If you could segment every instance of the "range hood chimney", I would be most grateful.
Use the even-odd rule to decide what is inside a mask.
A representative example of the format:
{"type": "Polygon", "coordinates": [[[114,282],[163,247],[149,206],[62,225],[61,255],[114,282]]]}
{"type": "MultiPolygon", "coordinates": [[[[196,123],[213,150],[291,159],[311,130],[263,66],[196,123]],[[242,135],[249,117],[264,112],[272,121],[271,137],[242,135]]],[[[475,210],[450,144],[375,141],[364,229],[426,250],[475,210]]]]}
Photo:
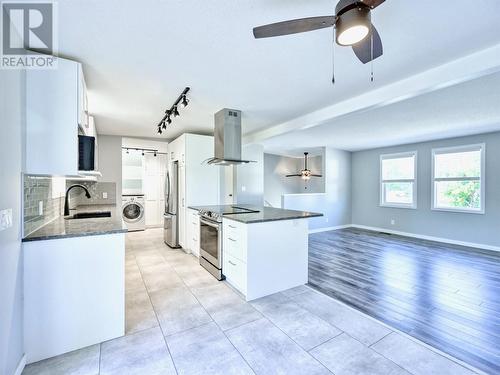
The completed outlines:
{"type": "Polygon", "coordinates": [[[214,142],[214,158],[208,160],[208,164],[223,165],[230,165],[254,162],[255,161],[243,160],[241,158],[242,141],[241,134],[241,111],[225,108],[214,114],[215,123],[214,142]]]}

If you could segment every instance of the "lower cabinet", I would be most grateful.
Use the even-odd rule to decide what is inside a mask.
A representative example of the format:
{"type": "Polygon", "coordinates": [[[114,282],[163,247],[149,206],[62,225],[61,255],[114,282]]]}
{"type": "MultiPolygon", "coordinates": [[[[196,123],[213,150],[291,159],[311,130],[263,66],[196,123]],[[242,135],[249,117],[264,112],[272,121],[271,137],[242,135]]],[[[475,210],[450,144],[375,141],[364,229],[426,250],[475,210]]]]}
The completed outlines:
{"type": "Polygon", "coordinates": [[[246,296],[247,293],[247,256],[246,233],[246,229],[244,224],[230,220],[223,220],[223,273],[230,284],[246,296]]]}
{"type": "Polygon", "coordinates": [[[269,221],[271,222],[243,223],[223,217],[223,238],[222,271],[228,283],[242,293],[248,301],[275,293],[301,285],[306,284],[308,280],[308,219],[269,221]]]}
{"type": "Polygon", "coordinates": [[[24,339],[27,362],[31,363],[125,335],[125,279],[124,274],[125,260],[125,233],[23,242],[24,262],[24,339]]]}
{"type": "Polygon", "coordinates": [[[196,256],[199,256],[200,252],[200,241],[199,237],[200,231],[200,224],[198,212],[197,210],[189,209],[187,211],[188,213],[186,219],[186,225],[187,229],[186,238],[186,251],[190,252],[196,256]]]}

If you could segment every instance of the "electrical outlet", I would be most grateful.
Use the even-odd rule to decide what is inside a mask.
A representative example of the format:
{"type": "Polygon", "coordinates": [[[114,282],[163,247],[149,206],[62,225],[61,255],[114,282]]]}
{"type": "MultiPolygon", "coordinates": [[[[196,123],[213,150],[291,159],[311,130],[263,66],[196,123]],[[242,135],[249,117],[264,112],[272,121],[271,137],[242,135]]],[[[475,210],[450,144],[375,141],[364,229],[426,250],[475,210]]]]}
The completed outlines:
{"type": "Polygon", "coordinates": [[[0,213],[0,231],[2,231],[12,227],[12,209],[8,208],[10,209],[1,210],[0,213]]]}
{"type": "Polygon", "coordinates": [[[102,194],[102,198],[104,199],[108,199],[108,193],[107,192],[103,192],[102,194]]]}
{"type": "Polygon", "coordinates": [[[39,201],[38,210],[38,215],[41,216],[43,215],[43,201],[39,201]]]}
{"type": "Polygon", "coordinates": [[[329,218],[327,216],[325,219],[326,224],[327,223],[329,222],[329,218]]]}
{"type": "Polygon", "coordinates": [[[395,225],[396,223],[395,219],[391,219],[391,225],[395,225]]]}
{"type": "Polygon", "coordinates": [[[241,191],[244,192],[246,191],[246,186],[241,186],[241,191]]]}

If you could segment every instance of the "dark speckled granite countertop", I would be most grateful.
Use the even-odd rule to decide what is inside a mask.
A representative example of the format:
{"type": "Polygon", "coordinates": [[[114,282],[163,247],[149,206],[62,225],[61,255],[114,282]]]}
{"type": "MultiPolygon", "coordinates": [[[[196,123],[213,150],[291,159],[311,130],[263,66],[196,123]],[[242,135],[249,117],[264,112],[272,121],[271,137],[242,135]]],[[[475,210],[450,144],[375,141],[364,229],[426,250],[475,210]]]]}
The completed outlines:
{"type": "Polygon", "coordinates": [[[299,219],[324,216],[322,213],[318,213],[303,211],[292,210],[269,207],[262,207],[247,205],[233,204],[235,205],[207,206],[195,206],[189,207],[190,209],[201,210],[209,210],[221,213],[224,212],[224,208],[237,207],[247,208],[253,210],[257,210],[260,212],[252,213],[244,213],[227,215],[223,215],[224,218],[248,224],[285,220],[299,219]]]}
{"type": "Polygon", "coordinates": [[[87,205],[80,206],[75,210],[71,210],[71,215],[76,213],[102,211],[111,211],[111,217],[98,218],[78,219],[67,220],[62,216],[52,221],[25,237],[22,242],[47,240],[63,238],[101,235],[117,233],[125,233],[127,230],[121,216],[121,211],[119,207],[115,205],[87,205]]]}

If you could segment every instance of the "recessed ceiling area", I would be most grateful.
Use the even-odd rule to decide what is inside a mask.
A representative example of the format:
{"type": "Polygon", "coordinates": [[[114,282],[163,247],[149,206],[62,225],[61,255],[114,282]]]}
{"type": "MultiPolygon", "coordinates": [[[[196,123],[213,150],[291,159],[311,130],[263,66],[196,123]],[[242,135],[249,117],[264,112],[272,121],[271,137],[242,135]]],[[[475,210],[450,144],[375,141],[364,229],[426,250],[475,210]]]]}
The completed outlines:
{"type": "MultiPolygon", "coordinates": [[[[70,0],[59,2],[59,54],[83,62],[89,93],[89,106],[101,134],[108,134],[171,139],[184,132],[213,133],[213,113],[225,107],[243,110],[243,133],[248,134],[283,122],[400,80],[412,75],[500,43],[500,2],[496,0],[469,1],[460,0],[445,4],[431,0],[408,1],[388,0],[373,12],[373,20],[384,42],[384,55],[373,63],[375,82],[370,82],[370,64],[363,65],[355,57],[349,47],[335,47],[336,85],[331,85],[332,61],[332,30],[328,29],[265,40],[254,40],[251,28],[263,24],[296,18],[333,14],[336,1],[309,1],[259,0],[249,2],[178,0],[165,1],[99,0],[70,0]],[[156,134],[156,126],[165,110],[185,86],[191,86],[190,104],[161,136],[156,134]],[[482,22],[469,22],[471,14],[482,22]]],[[[335,124],[334,139],[352,138],[347,134],[350,130],[335,124]]],[[[338,143],[343,147],[354,149],[368,146],[360,141],[372,135],[367,131],[357,144],[338,143]]],[[[406,120],[403,114],[398,115],[401,121],[406,120]]]]}
{"type": "Polygon", "coordinates": [[[375,109],[353,113],[312,128],[294,131],[262,141],[267,152],[274,153],[289,152],[290,149],[326,146],[352,151],[433,140],[500,130],[500,78],[500,72],[487,76],[375,109]]]}

